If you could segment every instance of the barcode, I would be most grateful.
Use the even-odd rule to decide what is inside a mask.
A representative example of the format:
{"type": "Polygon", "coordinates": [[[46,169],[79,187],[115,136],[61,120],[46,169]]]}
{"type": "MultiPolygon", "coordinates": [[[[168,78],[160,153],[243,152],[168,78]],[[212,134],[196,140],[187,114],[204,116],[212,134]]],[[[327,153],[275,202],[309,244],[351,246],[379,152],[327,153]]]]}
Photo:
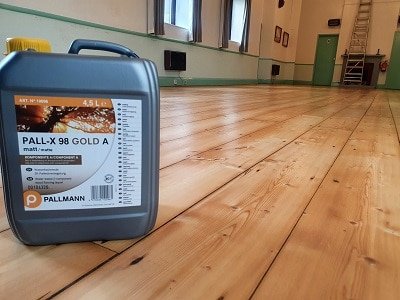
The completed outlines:
{"type": "Polygon", "coordinates": [[[98,186],[91,186],[91,196],[92,200],[104,200],[113,199],[113,185],[100,185],[98,186]]]}

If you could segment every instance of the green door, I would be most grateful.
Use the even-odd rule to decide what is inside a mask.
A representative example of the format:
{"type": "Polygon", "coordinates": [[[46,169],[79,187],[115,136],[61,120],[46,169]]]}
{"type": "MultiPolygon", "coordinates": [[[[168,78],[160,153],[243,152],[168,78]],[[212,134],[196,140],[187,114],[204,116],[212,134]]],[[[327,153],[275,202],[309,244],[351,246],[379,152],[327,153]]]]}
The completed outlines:
{"type": "Polygon", "coordinates": [[[386,87],[390,89],[400,89],[400,36],[400,32],[396,32],[394,38],[392,50],[391,54],[391,58],[389,64],[387,76],[386,81],[386,87]]]}
{"type": "Polygon", "coordinates": [[[313,85],[324,86],[331,86],[335,64],[335,60],[338,42],[338,35],[319,35],[317,43],[316,55],[315,59],[313,81],[313,85]]]}

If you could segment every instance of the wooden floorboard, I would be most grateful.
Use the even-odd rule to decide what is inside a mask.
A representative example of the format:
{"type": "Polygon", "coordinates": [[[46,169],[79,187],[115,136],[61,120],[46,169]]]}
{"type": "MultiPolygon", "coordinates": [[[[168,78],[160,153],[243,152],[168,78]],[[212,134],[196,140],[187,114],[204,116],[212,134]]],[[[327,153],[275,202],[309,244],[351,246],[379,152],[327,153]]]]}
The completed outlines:
{"type": "Polygon", "coordinates": [[[170,88],[161,90],[161,142],[160,203],[156,226],[152,233],[142,239],[37,247],[22,246],[13,236],[8,226],[3,206],[0,211],[0,295],[18,299],[43,299],[53,296],[64,299],[214,299],[247,299],[251,297],[266,299],[322,299],[326,298],[395,299],[400,293],[397,286],[399,279],[400,194],[397,186],[400,181],[400,166],[398,130],[400,117],[400,93],[393,91],[362,90],[287,86],[242,86],[238,87],[170,88]]]}
{"type": "Polygon", "coordinates": [[[72,244],[56,246],[30,247],[24,246],[15,238],[10,230],[0,233],[0,299],[36,299],[47,298],[68,284],[79,278],[103,262],[112,257],[115,253],[109,250],[91,243],[72,244]]]}
{"type": "Polygon", "coordinates": [[[9,226],[5,211],[5,206],[3,203],[2,194],[3,196],[3,189],[4,188],[0,187],[0,207],[0,232],[1,232],[9,228],[9,226]]]}
{"type": "MultiPolygon", "coordinates": [[[[199,154],[194,157],[176,164],[170,167],[162,169],[160,173],[160,212],[157,220],[156,227],[163,225],[173,217],[178,215],[230,180],[239,175],[238,169],[244,171],[263,159],[282,148],[307,131],[312,127],[323,121],[324,117],[320,117],[304,115],[300,115],[281,123],[262,129],[249,135],[238,138],[230,142],[199,154]],[[180,188],[176,189],[171,183],[180,182],[180,188]],[[209,161],[200,164],[196,161],[209,161]],[[215,176],[206,176],[213,172],[215,176]],[[224,166],[231,167],[228,171],[224,166]],[[191,168],[186,169],[189,163],[191,168]],[[187,176],[192,173],[196,176],[191,176],[187,176]],[[172,200],[174,205],[170,205],[172,200]]],[[[118,252],[122,251],[137,241],[124,241],[102,242],[103,246],[118,252]]],[[[309,114],[321,114],[321,111],[330,110],[330,106],[336,106],[335,111],[339,111],[350,105],[347,103],[334,103],[326,106],[308,111],[309,114]]],[[[355,105],[352,99],[350,109],[355,105]]],[[[367,105],[364,100],[361,105],[367,105]]],[[[325,118],[329,117],[332,113],[325,116],[325,118]]]]}
{"type": "Polygon", "coordinates": [[[400,217],[400,190],[399,186],[400,170],[400,154],[396,132],[386,98],[379,96],[354,133],[307,209],[256,292],[255,299],[322,299],[330,298],[343,299],[399,299],[400,291],[400,217]]]}
{"type": "Polygon", "coordinates": [[[395,122],[395,125],[399,141],[400,143],[400,103],[398,95],[396,92],[391,92],[381,96],[384,97],[388,100],[390,110],[391,110],[392,115],[395,122]]]}
{"type": "Polygon", "coordinates": [[[313,128],[278,152],[254,166],[213,194],[116,258],[113,262],[104,266],[65,292],[63,296],[71,299],[81,294],[88,298],[107,297],[113,296],[119,298],[133,296],[138,299],[162,298],[179,299],[187,298],[200,299],[206,290],[208,297],[216,299],[221,297],[245,299],[250,296],[294,225],[350,135],[351,131],[337,129],[333,135],[331,128],[313,128]],[[139,257],[143,257],[139,264],[130,265],[139,257]]]}

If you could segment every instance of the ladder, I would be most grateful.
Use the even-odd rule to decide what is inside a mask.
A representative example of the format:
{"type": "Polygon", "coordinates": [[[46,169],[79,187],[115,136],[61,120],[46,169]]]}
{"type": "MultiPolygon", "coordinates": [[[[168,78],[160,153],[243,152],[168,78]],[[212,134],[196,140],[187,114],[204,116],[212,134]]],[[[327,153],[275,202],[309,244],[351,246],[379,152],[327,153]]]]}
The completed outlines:
{"type": "Polygon", "coordinates": [[[343,85],[361,85],[363,78],[363,74],[367,45],[369,28],[371,13],[372,0],[360,0],[359,6],[352,33],[345,69],[343,80],[343,85]]]}

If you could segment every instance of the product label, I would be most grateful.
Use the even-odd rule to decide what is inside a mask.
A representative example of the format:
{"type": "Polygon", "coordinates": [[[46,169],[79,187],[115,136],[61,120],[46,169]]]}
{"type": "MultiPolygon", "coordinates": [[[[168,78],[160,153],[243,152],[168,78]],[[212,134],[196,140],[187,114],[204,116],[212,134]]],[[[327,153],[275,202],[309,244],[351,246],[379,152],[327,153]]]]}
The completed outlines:
{"type": "Polygon", "coordinates": [[[142,142],[142,104],[141,100],[125,99],[79,98],[36,96],[15,96],[20,163],[24,193],[23,194],[25,210],[60,210],[128,207],[141,205],[142,142]]]}

